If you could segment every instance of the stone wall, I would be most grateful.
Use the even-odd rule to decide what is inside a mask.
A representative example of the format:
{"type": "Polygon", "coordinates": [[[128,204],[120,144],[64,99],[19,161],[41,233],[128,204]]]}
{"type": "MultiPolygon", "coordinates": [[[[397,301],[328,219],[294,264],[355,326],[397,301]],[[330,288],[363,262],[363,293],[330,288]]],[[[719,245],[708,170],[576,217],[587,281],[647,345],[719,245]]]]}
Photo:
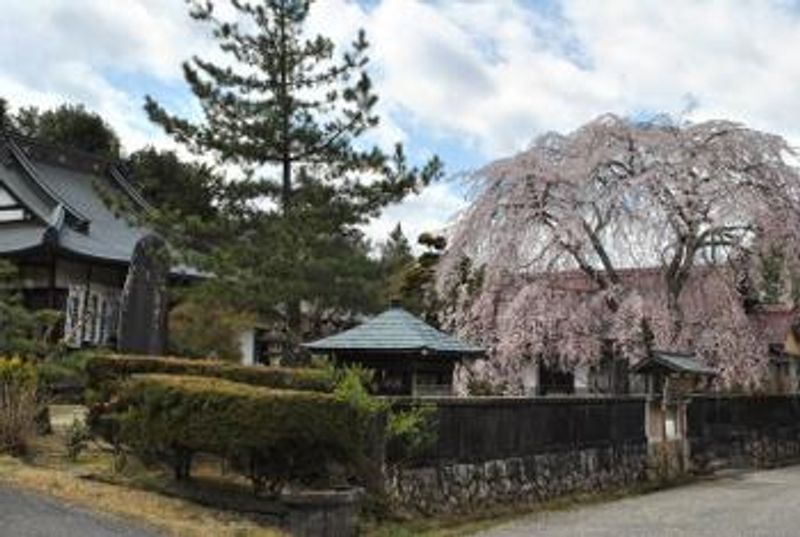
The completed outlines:
{"type": "Polygon", "coordinates": [[[525,456],[469,463],[453,463],[439,462],[433,465],[413,468],[396,468],[388,470],[386,486],[388,495],[394,507],[404,511],[429,515],[433,514],[465,512],[475,508],[485,508],[493,504],[525,503],[538,502],[573,493],[593,492],[622,487],[646,480],[648,475],[648,447],[645,441],[620,445],[597,446],[571,450],[562,449],[525,456]]]}

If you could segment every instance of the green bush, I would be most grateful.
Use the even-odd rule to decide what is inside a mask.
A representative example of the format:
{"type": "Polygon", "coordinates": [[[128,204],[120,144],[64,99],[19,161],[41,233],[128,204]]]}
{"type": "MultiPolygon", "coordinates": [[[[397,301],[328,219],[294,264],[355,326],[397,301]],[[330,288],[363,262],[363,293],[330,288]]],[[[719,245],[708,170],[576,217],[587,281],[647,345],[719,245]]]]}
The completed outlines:
{"type": "Polygon", "coordinates": [[[169,347],[171,352],[184,356],[199,357],[213,357],[228,361],[241,361],[239,337],[243,330],[253,326],[256,319],[251,315],[234,310],[231,307],[207,301],[200,301],[189,299],[174,307],[169,313],[169,347]]]}
{"type": "Polygon", "coordinates": [[[20,291],[21,283],[18,268],[15,264],[7,260],[0,260],[0,355],[7,356],[20,356],[26,358],[41,358],[50,354],[55,350],[54,335],[63,315],[59,311],[45,309],[34,311],[27,309],[24,305],[20,291]]]}
{"type": "Polygon", "coordinates": [[[386,428],[387,452],[387,460],[393,464],[406,464],[424,460],[435,446],[438,439],[438,420],[437,409],[435,405],[418,404],[402,410],[395,410],[389,414],[386,428]]]}
{"type": "Polygon", "coordinates": [[[89,360],[93,358],[94,354],[86,352],[73,352],[62,356],[51,356],[38,364],[39,378],[42,383],[49,386],[58,385],[85,385],[87,380],[86,373],[86,366],[89,360]]]}
{"type": "Polygon", "coordinates": [[[358,411],[346,401],[333,395],[304,391],[276,390],[237,383],[222,379],[169,375],[136,375],[125,382],[114,403],[95,407],[90,420],[94,430],[108,436],[115,443],[129,446],[146,459],[157,459],[171,464],[178,479],[189,477],[192,454],[198,452],[209,453],[228,459],[233,466],[251,479],[257,492],[269,483],[280,485],[288,481],[297,481],[309,484],[327,482],[332,466],[344,469],[347,476],[355,475],[359,460],[365,454],[365,423],[373,416],[358,411]]]}
{"type": "Polygon", "coordinates": [[[86,364],[94,355],[89,352],[79,351],[61,355],[52,355],[37,364],[41,392],[47,394],[51,403],[68,404],[78,404],[83,403],[83,397],[87,383],[86,364]]]}
{"type": "Polygon", "coordinates": [[[74,418],[67,431],[64,442],[67,453],[67,458],[71,461],[76,461],[82,452],[87,448],[89,440],[91,440],[91,434],[85,423],[80,418],[74,418]]]}
{"type": "Polygon", "coordinates": [[[23,453],[26,449],[29,438],[35,433],[37,428],[36,421],[40,408],[37,391],[38,383],[37,371],[35,365],[16,359],[0,359],[0,452],[8,452],[14,454],[23,453]]]}
{"type": "Polygon", "coordinates": [[[116,355],[96,356],[90,359],[86,365],[86,371],[89,378],[88,385],[90,389],[100,392],[99,399],[106,399],[113,390],[113,383],[127,378],[134,374],[165,374],[219,378],[256,386],[305,391],[331,392],[334,387],[334,378],[329,370],[237,365],[220,361],[116,355]]]}

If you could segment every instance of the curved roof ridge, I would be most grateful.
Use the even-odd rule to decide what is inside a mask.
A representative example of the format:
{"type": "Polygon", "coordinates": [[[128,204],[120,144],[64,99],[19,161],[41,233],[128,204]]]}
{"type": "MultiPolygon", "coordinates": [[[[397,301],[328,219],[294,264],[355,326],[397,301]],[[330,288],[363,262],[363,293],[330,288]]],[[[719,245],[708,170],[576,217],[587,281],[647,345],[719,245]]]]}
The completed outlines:
{"type": "Polygon", "coordinates": [[[51,200],[54,205],[62,205],[67,212],[78,222],[79,226],[88,226],[91,220],[64,199],[40,178],[38,169],[12,137],[6,137],[6,144],[12,155],[15,159],[38,188],[51,200]]]}
{"type": "Polygon", "coordinates": [[[152,212],[154,209],[152,205],[140,194],[126,178],[120,169],[119,164],[111,164],[108,169],[108,172],[111,177],[124,192],[127,195],[137,204],[139,205],[139,208],[147,212],[152,212]]]}
{"type": "Polygon", "coordinates": [[[78,157],[99,165],[113,165],[119,163],[119,159],[103,155],[65,144],[48,141],[38,138],[24,135],[18,132],[6,130],[1,132],[7,139],[11,139],[26,144],[34,145],[40,149],[56,151],[65,155],[78,157]]]}

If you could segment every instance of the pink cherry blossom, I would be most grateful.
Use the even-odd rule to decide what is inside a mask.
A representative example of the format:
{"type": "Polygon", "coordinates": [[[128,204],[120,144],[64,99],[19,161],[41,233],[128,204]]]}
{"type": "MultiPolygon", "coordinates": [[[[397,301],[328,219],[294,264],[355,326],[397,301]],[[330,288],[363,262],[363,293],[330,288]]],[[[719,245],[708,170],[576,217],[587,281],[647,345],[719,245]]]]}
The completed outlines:
{"type": "Polygon", "coordinates": [[[437,274],[439,291],[445,299],[443,325],[490,349],[489,357],[478,369],[483,377],[515,388],[521,365],[537,359],[566,368],[596,364],[609,344],[616,354],[636,362],[652,347],[692,351],[718,371],[721,385],[754,388],[763,380],[768,363],[768,344],[749,310],[758,309],[759,254],[777,246],[783,251],[786,277],[800,269],[800,173],[790,161],[796,154],[783,138],[724,120],[682,125],[671,122],[641,124],[607,114],[567,135],[548,134],[518,155],[489,164],[475,175],[480,188],[472,205],[457,222],[437,274]],[[482,271],[482,284],[475,290],[465,283],[461,269],[465,258],[482,271]]]}

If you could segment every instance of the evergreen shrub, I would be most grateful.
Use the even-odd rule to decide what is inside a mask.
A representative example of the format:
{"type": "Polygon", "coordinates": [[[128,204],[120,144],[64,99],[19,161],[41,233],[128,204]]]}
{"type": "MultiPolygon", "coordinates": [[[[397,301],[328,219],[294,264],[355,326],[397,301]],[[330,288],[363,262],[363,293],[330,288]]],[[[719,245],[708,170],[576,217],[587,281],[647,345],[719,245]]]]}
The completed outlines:
{"type": "Polygon", "coordinates": [[[404,409],[394,409],[388,416],[386,431],[386,452],[387,462],[394,465],[405,465],[423,462],[433,457],[438,437],[438,411],[435,405],[420,403],[404,409]]]}
{"type": "Polygon", "coordinates": [[[114,384],[135,374],[162,374],[219,378],[250,385],[289,390],[331,392],[334,387],[334,379],[331,370],[304,368],[294,368],[238,365],[222,361],[212,360],[122,355],[99,355],[90,359],[86,365],[86,371],[89,377],[88,386],[91,390],[100,391],[99,398],[105,400],[114,389],[114,384]]]}
{"type": "Polygon", "coordinates": [[[228,460],[233,467],[251,479],[257,493],[267,485],[278,486],[290,481],[319,485],[328,481],[333,467],[343,470],[352,478],[366,451],[364,433],[372,414],[359,411],[346,400],[331,394],[305,391],[278,390],[232,382],[226,379],[171,375],[134,375],[123,384],[114,402],[100,407],[102,412],[95,411],[90,421],[95,429],[117,444],[127,445],[146,459],[156,459],[172,465],[177,479],[189,477],[192,455],[199,452],[213,454],[228,460]]]}

